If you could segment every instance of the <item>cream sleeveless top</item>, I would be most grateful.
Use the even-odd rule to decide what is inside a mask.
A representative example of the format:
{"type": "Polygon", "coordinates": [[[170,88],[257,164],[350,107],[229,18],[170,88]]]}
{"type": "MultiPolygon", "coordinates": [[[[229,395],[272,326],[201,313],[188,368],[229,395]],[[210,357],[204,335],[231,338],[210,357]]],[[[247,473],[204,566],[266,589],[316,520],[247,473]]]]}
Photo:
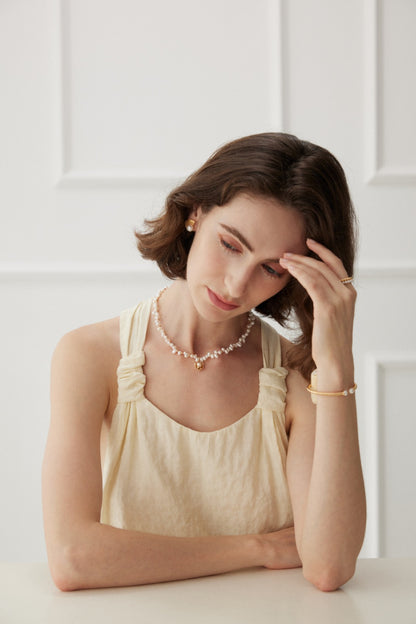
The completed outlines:
{"type": "Polygon", "coordinates": [[[230,535],[271,532],[294,524],[285,470],[287,443],[284,415],[287,371],[281,366],[280,337],[270,325],[262,321],[263,368],[259,370],[259,392],[256,406],[236,422],[219,430],[204,432],[193,430],[176,422],[150,402],[145,395],[146,379],[142,369],[145,359],[143,348],[151,307],[151,299],[120,314],[120,340],[122,357],[117,370],[119,395],[110,430],[103,472],[103,492],[101,522],[115,527],[163,535],[179,536],[230,535]]]}

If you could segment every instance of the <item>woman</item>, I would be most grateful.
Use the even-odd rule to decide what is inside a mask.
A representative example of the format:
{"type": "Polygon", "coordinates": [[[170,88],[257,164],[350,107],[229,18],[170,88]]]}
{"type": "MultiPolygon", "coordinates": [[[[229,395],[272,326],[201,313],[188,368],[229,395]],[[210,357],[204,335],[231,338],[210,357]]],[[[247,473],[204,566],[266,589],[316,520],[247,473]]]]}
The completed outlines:
{"type": "Polygon", "coordinates": [[[168,196],[164,213],[136,234],[141,255],[157,261],[162,271],[174,281],[170,287],[117,318],[81,328],[62,337],[52,362],[52,416],[43,469],[44,520],[49,561],[53,579],[61,590],[141,584],[215,574],[251,566],[277,569],[303,566],[304,577],[325,592],[336,589],[353,575],[365,528],[365,499],[357,433],[352,333],[356,293],[351,283],[354,251],[354,217],[345,177],[337,160],[326,150],[286,134],[265,133],[236,140],[218,150],[204,165],[168,196]],[[254,309],[282,323],[296,321],[300,335],[292,345],[250,310],[254,309]],[[318,368],[313,388],[309,383],[311,371],[318,368]]]}

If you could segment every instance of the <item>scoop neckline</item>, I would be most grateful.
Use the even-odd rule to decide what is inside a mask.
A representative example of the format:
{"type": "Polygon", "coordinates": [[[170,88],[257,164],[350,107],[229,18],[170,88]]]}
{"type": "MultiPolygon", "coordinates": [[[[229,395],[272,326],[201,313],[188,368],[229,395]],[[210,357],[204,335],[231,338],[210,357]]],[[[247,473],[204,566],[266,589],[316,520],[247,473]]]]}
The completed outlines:
{"type": "MultiPolygon", "coordinates": [[[[143,398],[145,402],[153,411],[162,416],[168,421],[173,424],[173,426],[191,433],[192,434],[201,434],[205,435],[210,434],[218,434],[224,431],[229,430],[243,421],[249,418],[252,413],[259,408],[260,388],[260,382],[259,385],[259,389],[257,397],[256,405],[234,422],[221,428],[208,431],[198,430],[192,428],[177,421],[155,405],[153,402],[148,399],[144,393],[145,383],[143,387],[143,398]]],[[[260,379],[260,372],[263,368],[259,370],[259,381],[260,379]]]]}
{"type": "MultiPolygon", "coordinates": [[[[265,331],[264,327],[265,323],[260,317],[258,317],[261,324],[261,345],[263,366],[258,371],[258,387],[256,403],[249,411],[233,422],[221,428],[208,431],[204,431],[193,429],[177,421],[171,416],[158,407],[146,396],[145,391],[147,378],[142,368],[142,373],[144,377],[143,392],[143,397],[146,404],[154,411],[158,414],[161,415],[175,426],[181,429],[197,434],[216,434],[230,429],[236,426],[243,421],[248,420],[255,410],[260,409],[261,385],[261,372],[267,370],[276,370],[276,368],[272,368],[265,366],[265,352],[264,347],[265,335],[265,331]]],[[[141,350],[144,354],[143,343],[141,350]]],[[[148,322],[149,324],[150,317],[149,315],[148,322]]]]}
{"type": "MultiPolygon", "coordinates": [[[[236,426],[243,421],[247,420],[254,411],[260,408],[261,385],[260,380],[262,371],[284,369],[281,365],[277,367],[266,366],[265,358],[266,322],[260,317],[256,315],[260,323],[261,335],[261,344],[262,362],[263,366],[258,371],[258,386],[257,399],[255,405],[246,413],[232,423],[223,427],[209,431],[200,431],[184,425],[176,420],[158,407],[146,397],[145,392],[147,378],[143,370],[143,364],[141,367],[144,379],[143,388],[143,399],[148,406],[159,415],[161,415],[175,426],[193,434],[217,434],[220,432],[227,431],[236,426]]],[[[151,316],[151,304],[148,311],[142,344],[135,354],[142,353],[144,356],[144,344],[151,316]]]]}

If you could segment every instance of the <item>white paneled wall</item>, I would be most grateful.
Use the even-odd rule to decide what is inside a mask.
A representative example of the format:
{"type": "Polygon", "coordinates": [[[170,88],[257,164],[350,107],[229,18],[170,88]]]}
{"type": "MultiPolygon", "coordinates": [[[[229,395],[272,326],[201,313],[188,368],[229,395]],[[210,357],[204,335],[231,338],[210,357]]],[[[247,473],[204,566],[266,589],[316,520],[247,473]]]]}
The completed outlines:
{"type": "Polygon", "coordinates": [[[409,540],[403,539],[414,534],[414,494],[416,490],[416,474],[413,464],[414,458],[413,449],[416,432],[415,419],[410,417],[414,384],[416,377],[416,352],[399,351],[366,353],[367,372],[366,379],[368,384],[367,421],[368,438],[375,444],[371,454],[372,465],[367,465],[367,477],[373,488],[369,493],[370,515],[369,532],[374,550],[382,557],[409,556],[409,540]]]}
{"type": "Polygon", "coordinates": [[[61,59],[62,130],[61,137],[62,170],[61,179],[66,184],[115,182],[124,185],[171,181],[187,174],[221,143],[237,136],[274,127],[280,123],[279,98],[280,94],[279,3],[262,0],[251,2],[213,0],[207,3],[184,0],[138,3],[133,0],[121,0],[116,4],[99,0],[61,2],[59,20],[61,32],[58,52],[61,59]]]}
{"type": "Polygon", "coordinates": [[[416,385],[416,251],[415,247],[416,163],[416,84],[412,74],[416,61],[416,3],[411,0],[178,0],[18,0],[0,3],[1,99],[0,114],[0,247],[2,428],[0,466],[3,505],[0,558],[12,560],[45,559],[40,500],[40,468],[48,424],[49,362],[54,345],[64,332],[83,324],[118,315],[119,311],[154,293],[163,282],[156,270],[137,256],[132,229],[161,208],[165,193],[221,144],[237,136],[265,130],[284,130],[325,145],[337,155],[345,167],[359,216],[361,236],[357,284],[359,294],[355,340],[361,444],[368,496],[369,520],[363,555],[416,555],[414,527],[416,521],[413,389],[416,385]]]}
{"type": "Polygon", "coordinates": [[[374,1],[370,3],[374,24],[372,28],[373,64],[375,87],[373,91],[374,101],[375,140],[374,145],[374,176],[376,182],[416,182],[416,159],[413,139],[416,135],[416,121],[414,113],[416,106],[416,82],[411,75],[413,64],[416,60],[416,51],[414,43],[415,5],[411,0],[400,0],[396,2],[389,0],[374,1]]]}

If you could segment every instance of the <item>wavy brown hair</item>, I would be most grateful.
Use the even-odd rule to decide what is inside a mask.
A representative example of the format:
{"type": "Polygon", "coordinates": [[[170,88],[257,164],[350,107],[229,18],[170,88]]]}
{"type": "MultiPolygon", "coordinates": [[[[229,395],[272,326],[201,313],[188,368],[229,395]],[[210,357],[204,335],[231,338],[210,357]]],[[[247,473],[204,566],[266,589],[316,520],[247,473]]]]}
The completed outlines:
{"type": "MultiPolygon", "coordinates": [[[[157,218],[145,222],[146,230],[136,232],[138,249],[144,258],[155,260],[164,274],[170,278],[185,278],[188,254],[194,236],[184,229],[184,222],[195,207],[200,206],[203,212],[208,212],[215,206],[224,206],[240,193],[271,198],[297,211],[303,218],[306,236],[320,242],[341,258],[348,274],[352,276],[355,251],[355,216],[344,172],[337,159],[326,149],[285,133],[261,133],[237,139],[221,147],[196,171],[168,195],[163,213],[157,218]]],[[[293,277],[283,290],[255,308],[260,314],[273,318],[283,327],[297,323],[299,334],[288,354],[287,365],[298,370],[307,378],[315,366],[311,354],[311,341],[313,322],[313,305],[307,291],[293,277]]]]}

